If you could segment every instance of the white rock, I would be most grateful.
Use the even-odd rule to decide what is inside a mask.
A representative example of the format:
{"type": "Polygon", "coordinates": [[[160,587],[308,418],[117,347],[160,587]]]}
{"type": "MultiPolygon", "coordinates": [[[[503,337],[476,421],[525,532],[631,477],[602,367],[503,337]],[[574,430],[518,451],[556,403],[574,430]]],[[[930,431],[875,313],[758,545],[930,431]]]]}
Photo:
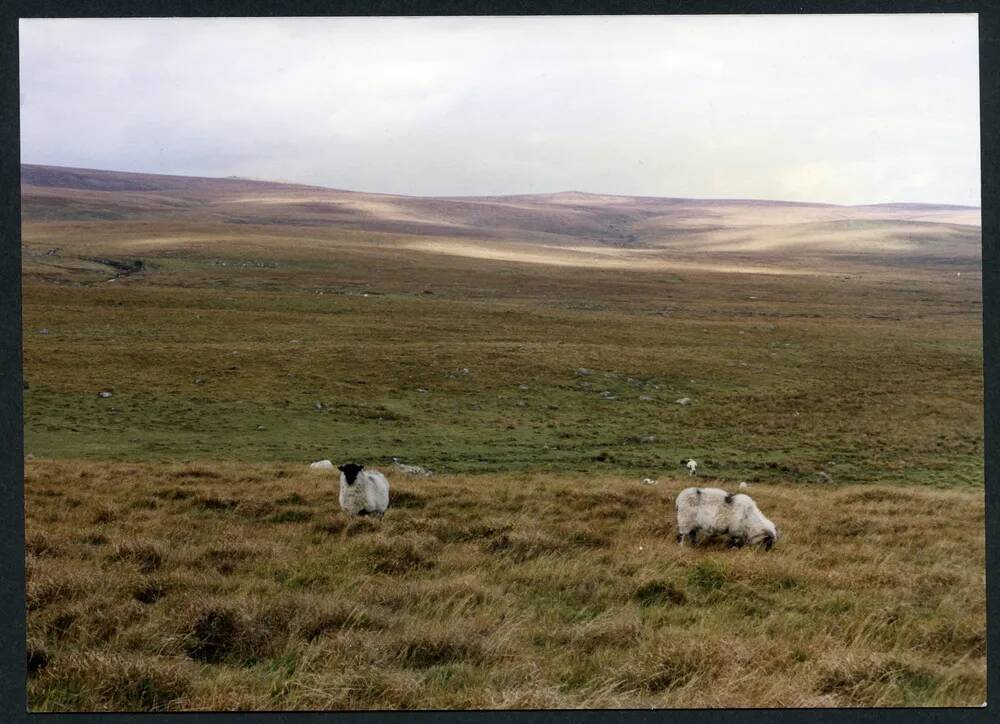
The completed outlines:
{"type": "Polygon", "coordinates": [[[112,397],[112,392],[105,390],[98,392],[99,397],[104,398],[108,398],[112,397]]]}
{"type": "Polygon", "coordinates": [[[688,397],[683,397],[676,400],[675,399],[675,403],[683,406],[687,406],[691,404],[691,399],[688,397]]]}

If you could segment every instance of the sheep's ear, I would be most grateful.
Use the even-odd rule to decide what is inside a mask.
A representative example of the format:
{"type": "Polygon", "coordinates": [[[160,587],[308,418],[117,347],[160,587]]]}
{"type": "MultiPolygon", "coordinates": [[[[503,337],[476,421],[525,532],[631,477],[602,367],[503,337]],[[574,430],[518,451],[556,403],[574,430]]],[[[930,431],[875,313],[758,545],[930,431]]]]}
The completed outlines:
{"type": "Polygon", "coordinates": [[[359,464],[358,466],[359,470],[365,469],[364,468],[365,466],[363,464],[359,464]]]}
{"type": "Polygon", "coordinates": [[[342,472],[346,471],[345,470],[345,466],[343,465],[339,465],[337,469],[342,472]]]}

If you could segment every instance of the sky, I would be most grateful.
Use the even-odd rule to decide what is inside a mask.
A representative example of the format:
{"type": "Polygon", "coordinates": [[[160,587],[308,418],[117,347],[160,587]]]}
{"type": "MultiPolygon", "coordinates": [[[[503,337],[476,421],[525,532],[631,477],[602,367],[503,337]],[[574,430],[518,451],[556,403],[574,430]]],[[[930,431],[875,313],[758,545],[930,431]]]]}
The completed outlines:
{"type": "Polygon", "coordinates": [[[25,163],[202,176],[233,176],[292,181],[352,190],[414,195],[488,195],[575,191],[648,196],[769,199],[839,203],[923,202],[980,205],[977,17],[971,14],[925,15],[654,16],[398,18],[33,19],[20,21],[21,159],[25,163]]]}

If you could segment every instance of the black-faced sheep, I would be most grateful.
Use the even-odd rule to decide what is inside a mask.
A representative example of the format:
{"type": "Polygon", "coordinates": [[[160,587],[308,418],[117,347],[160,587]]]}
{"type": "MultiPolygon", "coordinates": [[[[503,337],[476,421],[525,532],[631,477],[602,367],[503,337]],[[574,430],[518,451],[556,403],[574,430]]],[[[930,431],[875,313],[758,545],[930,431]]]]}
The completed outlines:
{"type": "Polygon", "coordinates": [[[375,470],[365,470],[363,465],[348,463],[337,467],[341,471],[339,500],[341,508],[350,515],[374,515],[383,516],[389,504],[389,484],[385,476],[375,470]]]}
{"type": "Polygon", "coordinates": [[[677,542],[683,544],[686,539],[695,545],[715,537],[724,536],[732,547],[762,544],[766,551],[771,549],[778,536],[776,525],[763,515],[752,498],[744,494],[730,494],[723,490],[715,488],[697,488],[691,487],[681,491],[676,500],[678,533],[677,542]]]}

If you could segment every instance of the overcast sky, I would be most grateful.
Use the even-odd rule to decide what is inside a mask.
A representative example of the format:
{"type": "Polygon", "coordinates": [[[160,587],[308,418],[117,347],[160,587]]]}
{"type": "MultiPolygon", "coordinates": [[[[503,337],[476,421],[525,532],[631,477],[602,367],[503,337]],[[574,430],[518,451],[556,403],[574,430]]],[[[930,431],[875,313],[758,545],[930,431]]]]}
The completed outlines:
{"type": "Polygon", "coordinates": [[[666,196],[755,198],[852,203],[911,201],[980,205],[977,16],[940,15],[471,18],[21,20],[21,161],[31,163],[180,174],[289,180],[347,189],[421,195],[468,195],[549,192],[563,190],[666,196]]]}

